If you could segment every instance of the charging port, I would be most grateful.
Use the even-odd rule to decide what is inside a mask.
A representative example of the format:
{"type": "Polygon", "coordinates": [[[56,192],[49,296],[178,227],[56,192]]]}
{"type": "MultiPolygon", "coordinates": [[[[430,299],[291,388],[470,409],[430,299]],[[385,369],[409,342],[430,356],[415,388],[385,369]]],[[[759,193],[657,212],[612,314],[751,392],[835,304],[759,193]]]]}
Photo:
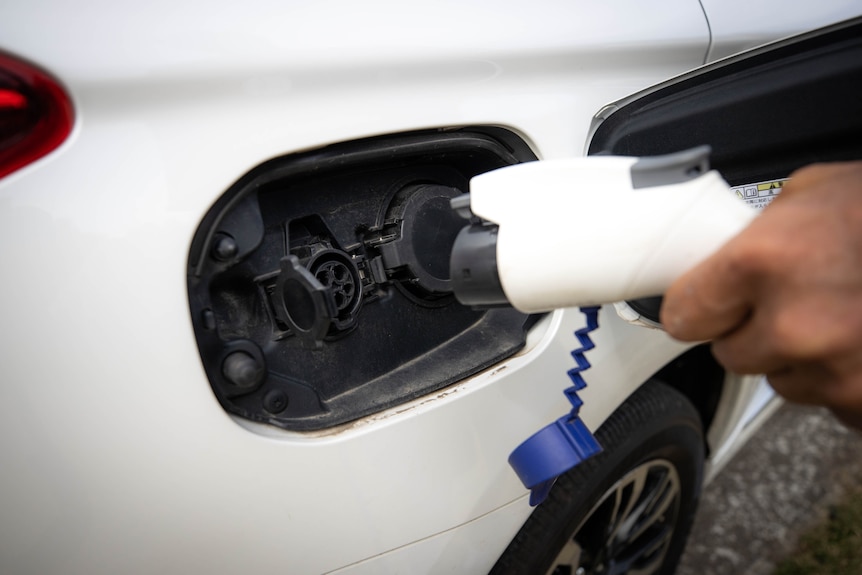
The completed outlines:
{"type": "Polygon", "coordinates": [[[466,192],[471,176],[514,163],[536,159],[525,144],[512,133],[497,128],[414,133],[340,144],[267,162],[243,177],[217,201],[198,228],[189,259],[189,292],[193,323],[203,362],[215,393],[224,408],[235,415],[293,430],[323,429],[384,409],[453,383],[514,353],[523,345],[529,317],[511,309],[477,310],[460,305],[452,294],[448,255],[464,221],[450,208],[450,200],[466,192]]]}

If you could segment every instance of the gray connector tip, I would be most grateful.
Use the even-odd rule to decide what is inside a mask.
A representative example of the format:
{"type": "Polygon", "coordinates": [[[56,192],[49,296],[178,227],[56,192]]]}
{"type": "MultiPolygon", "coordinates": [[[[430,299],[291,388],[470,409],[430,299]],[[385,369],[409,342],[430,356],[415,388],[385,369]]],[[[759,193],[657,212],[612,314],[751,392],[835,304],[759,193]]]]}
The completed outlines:
{"type": "Polygon", "coordinates": [[[493,226],[473,224],[462,229],[455,240],[450,261],[450,271],[451,285],[456,298],[462,304],[477,307],[493,307],[510,305],[503,290],[498,273],[496,254],[498,226],[493,226]]]}
{"type": "Polygon", "coordinates": [[[473,216],[470,206],[470,194],[463,194],[450,199],[450,205],[455,212],[464,219],[471,219],[473,216]]]}
{"type": "Polygon", "coordinates": [[[678,152],[659,156],[644,157],[637,160],[631,167],[632,186],[636,189],[680,183],[694,179],[704,174],[710,170],[709,158],[711,151],[710,146],[705,145],[678,152]]]}

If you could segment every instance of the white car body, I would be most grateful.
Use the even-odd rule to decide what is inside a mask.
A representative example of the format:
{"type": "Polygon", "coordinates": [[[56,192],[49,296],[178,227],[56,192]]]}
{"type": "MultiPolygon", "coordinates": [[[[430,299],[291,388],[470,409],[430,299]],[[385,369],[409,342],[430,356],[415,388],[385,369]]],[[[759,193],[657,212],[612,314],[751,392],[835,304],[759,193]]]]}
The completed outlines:
{"type": "MultiPolygon", "coordinates": [[[[702,0],[496,3],[318,2],[52,2],[36,0],[5,5],[0,18],[0,49],[34,62],[60,79],[74,102],[75,130],[58,150],[0,180],[0,230],[4,279],[0,300],[3,392],[0,401],[0,570],[4,573],[243,573],[278,570],[289,573],[486,573],[531,512],[525,490],[507,464],[508,454],[525,438],[569,409],[562,392],[581,315],[576,309],[553,312],[532,329],[524,350],[477,375],[415,400],[325,431],[291,432],[229,416],[219,405],[206,378],[190,321],[185,276],[190,242],[205,212],[240,176],[267,159],[364,137],[429,128],[478,125],[502,126],[522,136],[540,159],[583,155],[592,117],[606,104],[727,54],[861,13],[858,3],[829,0],[813,5],[702,0]]],[[[687,348],[660,332],[626,324],[609,307],[602,312],[581,416],[595,430],[637,387],[687,348]]],[[[768,399],[756,379],[729,376],[709,434],[711,474],[718,470],[739,446],[768,399]]]]}

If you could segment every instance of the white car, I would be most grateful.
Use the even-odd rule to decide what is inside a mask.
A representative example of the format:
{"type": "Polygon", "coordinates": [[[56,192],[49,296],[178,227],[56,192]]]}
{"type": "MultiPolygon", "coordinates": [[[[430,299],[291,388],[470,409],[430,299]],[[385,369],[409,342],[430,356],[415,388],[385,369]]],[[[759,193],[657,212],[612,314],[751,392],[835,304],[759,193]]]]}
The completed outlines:
{"type": "MultiPolygon", "coordinates": [[[[632,324],[655,321],[655,299],[602,308],[578,414],[604,449],[561,477],[545,502],[536,507],[506,459],[530,435],[573,410],[565,395],[584,317],[576,308],[529,316],[509,308],[471,309],[452,298],[447,261],[453,235],[465,223],[448,205],[476,175],[511,163],[602,153],[645,157],[711,144],[713,166],[751,203],[766,201],[795,167],[817,160],[859,157],[859,40],[859,20],[736,57],[739,51],[860,15],[859,2],[668,0],[660,2],[354,2],[26,1],[0,9],[0,238],[2,242],[0,448],[0,573],[193,573],[662,573],[671,571],[682,551],[702,484],[716,473],[775,404],[762,379],[724,373],[704,346],[683,346],[659,331],[632,324]]],[[[578,220],[613,214],[571,214],[571,258],[591,249],[589,237],[578,237],[578,220]]]]}

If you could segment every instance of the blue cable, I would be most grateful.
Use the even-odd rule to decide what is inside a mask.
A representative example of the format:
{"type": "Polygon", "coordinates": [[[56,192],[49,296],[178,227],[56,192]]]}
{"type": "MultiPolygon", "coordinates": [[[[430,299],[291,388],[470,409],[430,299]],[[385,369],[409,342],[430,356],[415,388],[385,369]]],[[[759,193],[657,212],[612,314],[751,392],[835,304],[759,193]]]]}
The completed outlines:
{"type": "Polygon", "coordinates": [[[581,346],[570,352],[577,366],[566,372],[574,385],[563,390],[572,407],[570,413],[540,430],[517,447],[509,457],[509,462],[525,486],[531,490],[530,505],[534,506],[544,501],[557,478],[564,473],[602,450],[595,438],[580,418],[579,411],[583,403],[577,392],[587,387],[581,373],[591,367],[584,353],[596,347],[589,334],[598,328],[598,314],[600,307],[580,307],[586,319],[586,326],[573,332],[581,346]]]}

